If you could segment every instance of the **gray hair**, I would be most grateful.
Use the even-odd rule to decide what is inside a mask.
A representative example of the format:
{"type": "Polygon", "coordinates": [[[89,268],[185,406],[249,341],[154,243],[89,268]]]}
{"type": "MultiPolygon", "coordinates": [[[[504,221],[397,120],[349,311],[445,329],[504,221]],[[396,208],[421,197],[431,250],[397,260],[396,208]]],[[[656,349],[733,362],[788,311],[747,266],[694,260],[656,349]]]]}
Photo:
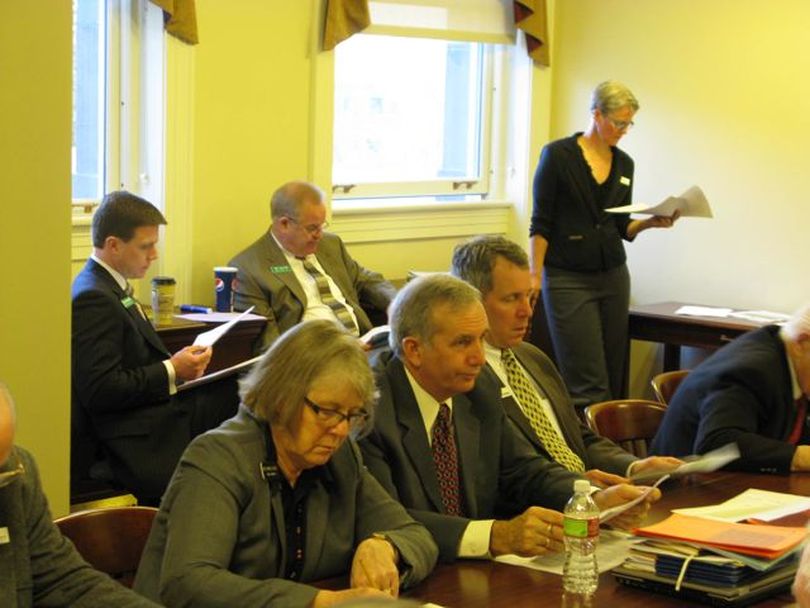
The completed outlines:
{"type": "Polygon", "coordinates": [[[810,337],[810,303],[806,303],[794,313],[791,317],[783,326],[780,331],[781,336],[785,339],[795,342],[797,342],[804,338],[810,337]]]}
{"type": "Polygon", "coordinates": [[[451,271],[453,275],[467,282],[480,291],[482,295],[486,295],[493,287],[492,271],[499,256],[522,269],[529,269],[529,261],[526,252],[518,245],[502,236],[496,235],[481,235],[456,246],[453,253],[451,271]]]}
{"type": "Polygon", "coordinates": [[[272,196],[270,204],[271,212],[271,218],[275,220],[282,217],[288,217],[294,219],[298,219],[299,212],[302,204],[306,201],[312,201],[318,203],[322,203],[324,198],[324,194],[322,190],[313,184],[303,181],[292,181],[283,185],[276,190],[272,196]]]}
{"type": "Polygon", "coordinates": [[[389,346],[398,357],[402,357],[402,340],[407,337],[416,337],[429,343],[437,330],[434,320],[433,311],[436,307],[444,304],[449,305],[453,313],[465,310],[473,304],[481,301],[480,293],[464,281],[445,273],[438,273],[420,277],[408,283],[397,295],[391,305],[389,315],[389,346]]]}
{"type": "Polygon", "coordinates": [[[617,81],[609,80],[598,84],[592,93],[591,100],[591,111],[599,110],[601,114],[606,115],[625,107],[631,107],[634,111],[638,111],[640,107],[639,102],[627,86],[617,81]]]}
{"type": "Polygon", "coordinates": [[[339,373],[344,382],[348,383],[361,400],[362,406],[372,415],[377,396],[373,376],[365,353],[358,340],[330,320],[310,320],[293,327],[280,336],[254,366],[250,373],[240,382],[240,396],[245,406],[259,419],[289,428],[291,424],[300,414],[307,393],[318,380],[329,374],[339,373]]]}

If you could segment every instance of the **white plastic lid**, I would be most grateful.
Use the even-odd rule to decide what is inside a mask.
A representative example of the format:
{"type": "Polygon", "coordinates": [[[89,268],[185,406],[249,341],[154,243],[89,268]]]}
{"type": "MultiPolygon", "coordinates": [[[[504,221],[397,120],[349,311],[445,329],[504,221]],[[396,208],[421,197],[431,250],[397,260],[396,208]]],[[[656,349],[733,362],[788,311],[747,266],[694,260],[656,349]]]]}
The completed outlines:
{"type": "Polygon", "coordinates": [[[586,479],[579,479],[574,481],[574,493],[587,493],[590,491],[591,483],[586,479]]]}

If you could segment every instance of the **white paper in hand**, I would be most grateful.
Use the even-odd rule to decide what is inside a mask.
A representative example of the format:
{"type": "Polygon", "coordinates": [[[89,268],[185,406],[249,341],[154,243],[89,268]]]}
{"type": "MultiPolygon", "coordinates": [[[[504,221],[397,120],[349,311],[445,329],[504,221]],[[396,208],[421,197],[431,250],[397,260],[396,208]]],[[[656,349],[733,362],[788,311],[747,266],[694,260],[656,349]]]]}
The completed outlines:
{"type": "Polygon", "coordinates": [[[193,344],[195,346],[200,346],[205,347],[212,346],[238,322],[248,315],[252,311],[254,307],[250,307],[250,308],[228,322],[221,325],[211,330],[198,334],[193,344]]]}

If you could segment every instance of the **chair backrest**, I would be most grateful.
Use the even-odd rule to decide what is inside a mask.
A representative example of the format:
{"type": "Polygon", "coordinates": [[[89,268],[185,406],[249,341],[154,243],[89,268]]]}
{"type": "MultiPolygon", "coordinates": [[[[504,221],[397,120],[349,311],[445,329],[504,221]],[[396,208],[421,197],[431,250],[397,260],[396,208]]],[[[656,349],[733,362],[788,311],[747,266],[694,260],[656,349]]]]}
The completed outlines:
{"type": "Polygon", "coordinates": [[[625,399],[592,404],[585,408],[585,416],[587,424],[593,431],[602,436],[610,439],[638,457],[646,457],[648,453],[648,446],[655,434],[666,411],[666,406],[654,401],[635,399],[625,399]]]}
{"type": "Polygon", "coordinates": [[[158,510],[154,508],[133,506],[95,509],[70,514],[55,521],[63,535],[72,541],[83,558],[95,568],[106,573],[127,587],[131,587],[148,536],[155,516],[158,510]]]}
{"type": "Polygon", "coordinates": [[[664,405],[668,405],[672,397],[680,384],[688,374],[690,370],[678,370],[674,371],[659,373],[651,379],[651,384],[657,400],[664,405]]]}

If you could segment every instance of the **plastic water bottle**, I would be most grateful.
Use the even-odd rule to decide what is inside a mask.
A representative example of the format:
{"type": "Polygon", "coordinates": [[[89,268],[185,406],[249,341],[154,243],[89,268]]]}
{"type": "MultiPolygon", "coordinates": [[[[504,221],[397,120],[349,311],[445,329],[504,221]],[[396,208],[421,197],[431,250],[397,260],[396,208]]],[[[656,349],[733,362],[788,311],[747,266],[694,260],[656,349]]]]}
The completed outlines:
{"type": "Polygon", "coordinates": [[[590,484],[588,480],[582,479],[574,481],[574,494],[565,506],[563,527],[566,553],[563,575],[563,587],[566,592],[585,595],[590,595],[596,590],[598,582],[598,570],[596,554],[599,532],[599,509],[590,496],[590,484]]]}

